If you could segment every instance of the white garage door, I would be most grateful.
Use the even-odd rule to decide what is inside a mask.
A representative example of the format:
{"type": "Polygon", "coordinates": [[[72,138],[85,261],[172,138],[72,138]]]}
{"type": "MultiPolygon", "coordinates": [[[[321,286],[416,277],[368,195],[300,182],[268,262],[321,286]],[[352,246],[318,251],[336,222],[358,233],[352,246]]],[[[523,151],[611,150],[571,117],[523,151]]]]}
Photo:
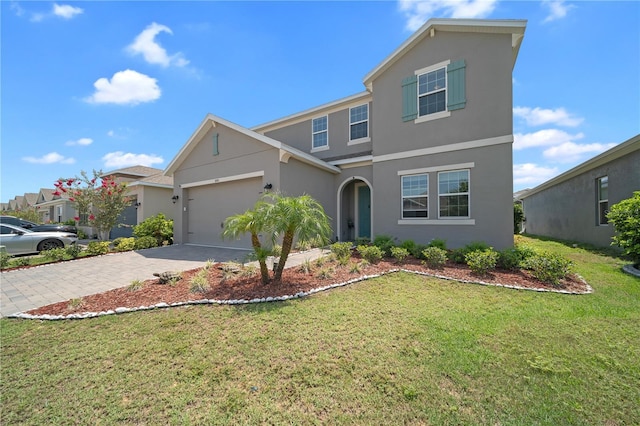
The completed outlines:
{"type": "Polygon", "coordinates": [[[215,246],[223,246],[245,248],[251,248],[250,238],[247,234],[239,240],[221,240],[222,225],[226,218],[235,214],[242,213],[251,208],[260,197],[262,189],[262,177],[242,180],[188,188],[188,202],[187,206],[188,218],[188,230],[187,239],[188,243],[215,246]]]}

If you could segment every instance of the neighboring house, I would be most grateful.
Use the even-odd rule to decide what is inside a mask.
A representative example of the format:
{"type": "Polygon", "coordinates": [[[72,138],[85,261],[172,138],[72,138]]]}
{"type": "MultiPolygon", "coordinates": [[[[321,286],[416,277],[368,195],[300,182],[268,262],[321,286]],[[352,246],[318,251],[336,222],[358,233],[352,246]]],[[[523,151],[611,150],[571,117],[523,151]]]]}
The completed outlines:
{"type": "Polygon", "coordinates": [[[23,205],[24,209],[29,209],[34,208],[38,198],[38,193],[25,193],[24,196],[24,200],[23,205]]]}
{"type": "Polygon", "coordinates": [[[69,199],[69,194],[67,193],[56,191],[56,189],[41,188],[37,196],[37,200],[34,206],[37,214],[38,214],[42,223],[47,223],[51,222],[56,223],[61,223],[69,220],[73,220],[77,213],[73,204],[69,199]]]}
{"type": "Polygon", "coordinates": [[[146,219],[159,213],[164,213],[168,218],[172,218],[174,207],[172,198],[173,192],[173,178],[163,175],[163,170],[144,166],[134,166],[103,173],[102,177],[112,176],[117,183],[126,182],[128,190],[127,194],[131,199],[131,204],[119,217],[118,225],[111,230],[110,238],[127,237],[132,235],[133,227],[146,219]]]}
{"type": "Polygon", "coordinates": [[[8,211],[9,209],[9,203],[0,203],[0,211],[8,211]]]}
{"type": "Polygon", "coordinates": [[[330,216],[335,240],[347,240],[384,234],[425,244],[435,238],[446,239],[448,247],[459,247],[473,241],[484,241],[499,250],[513,245],[512,150],[512,72],[524,34],[526,20],[483,20],[431,19],[363,78],[366,91],[249,129],[214,115],[208,114],[166,169],[165,174],[174,178],[174,240],[178,243],[250,247],[249,237],[236,241],[222,241],[220,235],[225,218],[249,209],[265,191],[278,191],[294,196],[306,193],[318,200],[330,216]]]}
{"type": "Polygon", "coordinates": [[[545,236],[566,240],[581,242],[603,247],[611,245],[611,239],[615,232],[614,227],[609,224],[606,216],[610,206],[631,197],[634,191],[640,191],[640,134],[548,181],[526,192],[522,197],[525,219],[525,231],[530,234],[545,236]]]}

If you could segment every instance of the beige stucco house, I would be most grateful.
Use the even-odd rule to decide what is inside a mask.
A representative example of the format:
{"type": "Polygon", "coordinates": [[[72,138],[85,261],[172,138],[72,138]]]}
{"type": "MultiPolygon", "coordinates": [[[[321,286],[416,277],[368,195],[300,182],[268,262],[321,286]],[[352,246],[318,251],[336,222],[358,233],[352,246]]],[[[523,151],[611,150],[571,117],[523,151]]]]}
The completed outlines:
{"type": "Polygon", "coordinates": [[[363,78],[365,91],[248,129],[212,114],[207,115],[165,170],[165,175],[173,177],[174,215],[174,240],[178,243],[249,247],[249,240],[222,241],[220,233],[225,218],[250,208],[265,191],[278,191],[294,196],[306,193],[318,200],[331,218],[335,240],[347,240],[384,234],[425,243],[435,238],[443,238],[452,249],[480,239],[500,250],[512,245],[512,72],[525,31],[526,20],[479,20],[431,19],[363,78]]]}

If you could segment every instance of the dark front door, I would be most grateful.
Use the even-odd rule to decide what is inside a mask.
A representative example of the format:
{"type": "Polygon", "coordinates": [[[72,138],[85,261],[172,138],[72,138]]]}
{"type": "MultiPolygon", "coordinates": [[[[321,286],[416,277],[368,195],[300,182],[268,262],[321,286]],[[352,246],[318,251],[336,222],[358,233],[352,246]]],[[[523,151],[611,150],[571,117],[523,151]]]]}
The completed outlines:
{"type": "Polygon", "coordinates": [[[367,238],[371,238],[371,198],[370,189],[367,185],[357,186],[357,204],[358,212],[357,216],[358,220],[357,225],[357,237],[367,238]]]}

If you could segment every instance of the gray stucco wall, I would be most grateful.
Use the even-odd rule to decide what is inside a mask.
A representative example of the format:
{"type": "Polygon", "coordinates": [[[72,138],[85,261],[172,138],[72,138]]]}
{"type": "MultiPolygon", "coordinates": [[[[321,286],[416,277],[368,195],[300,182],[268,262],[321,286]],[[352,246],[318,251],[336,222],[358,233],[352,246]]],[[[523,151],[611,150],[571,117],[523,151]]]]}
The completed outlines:
{"type": "Polygon", "coordinates": [[[512,134],[512,60],[511,35],[446,33],[437,31],[434,38],[428,37],[373,81],[373,105],[372,124],[375,137],[373,144],[374,156],[415,149],[483,139],[512,134]],[[416,124],[402,121],[402,79],[414,75],[415,71],[448,60],[454,61],[464,59],[466,64],[466,107],[452,112],[450,117],[443,118],[416,124]]]}
{"type": "Polygon", "coordinates": [[[633,192],[640,190],[640,150],[595,168],[523,199],[523,205],[526,219],[525,228],[527,233],[560,239],[581,242],[603,247],[609,246],[616,229],[611,225],[598,225],[597,179],[608,175],[609,206],[632,196],[633,192]]]}
{"type": "MultiPolygon", "coordinates": [[[[371,142],[367,142],[349,145],[350,128],[349,121],[349,107],[345,107],[347,108],[328,114],[328,150],[317,151],[312,154],[321,159],[332,158],[364,152],[372,149],[371,142]]],[[[312,149],[312,119],[320,117],[327,114],[320,113],[302,122],[264,133],[265,135],[306,152],[310,153],[312,149]]],[[[373,134],[371,122],[371,105],[369,102],[369,136],[371,139],[373,134]]],[[[363,105],[363,102],[352,104],[352,106],[363,105]]]]}
{"type": "Polygon", "coordinates": [[[435,238],[445,239],[449,248],[457,248],[474,241],[483,241],[498,250],[513,246],[512,168],[512,155],[511,144],[507,143],[499,145],[392,161],[375,162],[373,166],[374,189],[373,208],[375,215],[374,234],[382,234],[393,235],[400,240],[411,239],[419,243],[427,243],[435,238]],[[401,176],[398,176],[398,171],[423,168],[442,167],[442,171],[457,170],[453,165],[473,162],[473,167],[467,168],[470,172],[470,218],[476,222],[472,225],[442,225],[442,220],[438,218],[438,171],[428,172],[429,192],[428,204],[430,224],[398,224],[401,218],[401,176]]]}

